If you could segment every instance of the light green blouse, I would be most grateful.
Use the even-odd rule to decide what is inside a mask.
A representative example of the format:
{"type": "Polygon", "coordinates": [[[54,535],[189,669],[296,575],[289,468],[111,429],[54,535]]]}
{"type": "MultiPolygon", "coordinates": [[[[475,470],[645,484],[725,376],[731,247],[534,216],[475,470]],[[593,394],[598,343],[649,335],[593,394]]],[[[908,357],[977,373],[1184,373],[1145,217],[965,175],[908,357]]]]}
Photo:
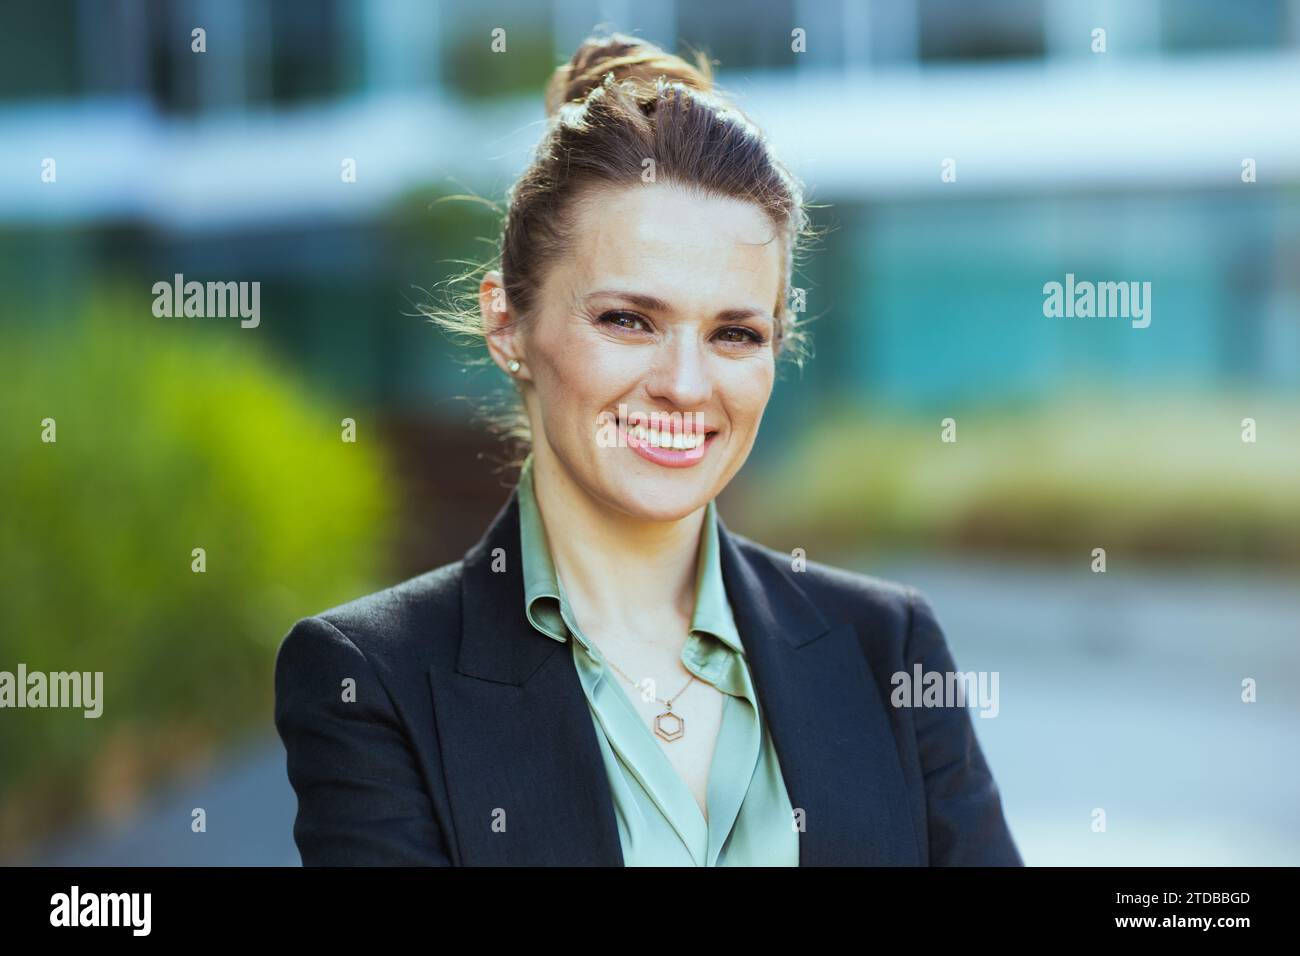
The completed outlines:
{"type": "Polygon", "coordinates": [[[575,664],[592,713],[615,808],[624,860],[626,866],[798,866],[798,833],[775,751],[760,714],[744,651],[725,590],[720,563],[714,501],[707,506],[696,580],[696,596],[691,627],[680,658],[687,669],[726,694],[721,726],[709,773],[707,823],[693,795],[662,750],[651,728],[635,708],[618,676],[606,667],[597,647],[581,634],[558,578],[532,488],[532,455],[526,457],[518,489],[526,615],[534,628],[562,643],[571,635],[575,664]]]}

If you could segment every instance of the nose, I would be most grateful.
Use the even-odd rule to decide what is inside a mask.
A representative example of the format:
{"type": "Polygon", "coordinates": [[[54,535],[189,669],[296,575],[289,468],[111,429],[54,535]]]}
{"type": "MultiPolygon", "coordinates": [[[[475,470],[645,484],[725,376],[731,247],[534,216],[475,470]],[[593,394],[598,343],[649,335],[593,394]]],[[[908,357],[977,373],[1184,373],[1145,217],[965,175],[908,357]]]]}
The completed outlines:
{"type": "Polygon", "coordinates": [[[657,347],[646,377],[645,385],[648,397],[686,411],[696,410],[707,404],[712,396],[713,385],[705,345],[694,334],[675,334],[667,336],[657,347]]]}

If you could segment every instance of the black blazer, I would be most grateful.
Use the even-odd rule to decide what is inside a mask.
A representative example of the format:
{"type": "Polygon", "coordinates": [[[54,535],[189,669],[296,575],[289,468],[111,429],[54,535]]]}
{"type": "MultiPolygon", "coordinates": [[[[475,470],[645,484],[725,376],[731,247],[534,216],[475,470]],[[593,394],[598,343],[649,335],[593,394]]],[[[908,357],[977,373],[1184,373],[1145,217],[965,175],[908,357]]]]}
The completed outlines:
{"type": "MultiPolygon", "coordinates": [[[[517,490],[465,558],[297,623],[282,641],[275,664],[275,724],[287,751],[287,773],[299,800],[293,835],[305,865],[623,865],[613,804],[591,714],[568,646],[535,631],[524,615],[517,490]],[[342,700],[346,678],[355,680],[355,701],[342,700]]],[[[899,671],[957,669],[926,599],[912,588],[813,562],[795,573],[790,557],[731,532],[717,519],[724,580],[792,805],[806,811],[798,852],[801,865],[1023,865],[966,708],[892,708],[890,676],[899,671]]]]}

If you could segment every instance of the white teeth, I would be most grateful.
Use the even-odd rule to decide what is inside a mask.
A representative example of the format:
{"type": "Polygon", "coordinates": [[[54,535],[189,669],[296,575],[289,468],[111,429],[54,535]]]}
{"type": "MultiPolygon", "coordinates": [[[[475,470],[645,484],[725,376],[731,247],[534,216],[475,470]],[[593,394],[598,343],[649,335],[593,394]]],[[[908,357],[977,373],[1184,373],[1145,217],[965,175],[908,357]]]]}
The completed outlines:
{"type": "Polygon", "coordinates": [[[628,428],[629,433],[638,440],[653,447],[668,448],[678,450],[689,450],[697,448],[704,443],[705,435],[694,433],[680,433],[667,432],[656,429],[648,429],[640,424],[628,428]]]}

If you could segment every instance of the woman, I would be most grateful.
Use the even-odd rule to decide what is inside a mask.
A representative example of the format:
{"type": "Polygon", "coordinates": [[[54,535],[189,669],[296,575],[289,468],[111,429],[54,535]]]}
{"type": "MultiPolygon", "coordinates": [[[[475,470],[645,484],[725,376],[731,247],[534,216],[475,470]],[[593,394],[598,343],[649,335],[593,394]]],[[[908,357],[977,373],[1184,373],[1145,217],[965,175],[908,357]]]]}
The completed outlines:
{"type": "Polygon", "coordinates": [[[474,315],[441,317],[444,325],[475,334],[517,387],[531,448],[509,501],[463,560],[298,623],[280,647],[276,670],[276,716],[299,806],[294,834],[305,864],[912,865],[1021,863],[966,708],[890,707],[892,674],[956,669],[925,599],[908,587],[788,557],[727,530],[713,501],[747,460],[773,386],[776,359],[797,346],[800,330],[786,304],[796,247],[808,224],[800,188],[746,117],[714,93],[707,60],[693,66],[631,36],[590,38],[553,77],[546,95],[551,124],[532,165],[511,191],[499,270],[482,277],[474,315]]]}

